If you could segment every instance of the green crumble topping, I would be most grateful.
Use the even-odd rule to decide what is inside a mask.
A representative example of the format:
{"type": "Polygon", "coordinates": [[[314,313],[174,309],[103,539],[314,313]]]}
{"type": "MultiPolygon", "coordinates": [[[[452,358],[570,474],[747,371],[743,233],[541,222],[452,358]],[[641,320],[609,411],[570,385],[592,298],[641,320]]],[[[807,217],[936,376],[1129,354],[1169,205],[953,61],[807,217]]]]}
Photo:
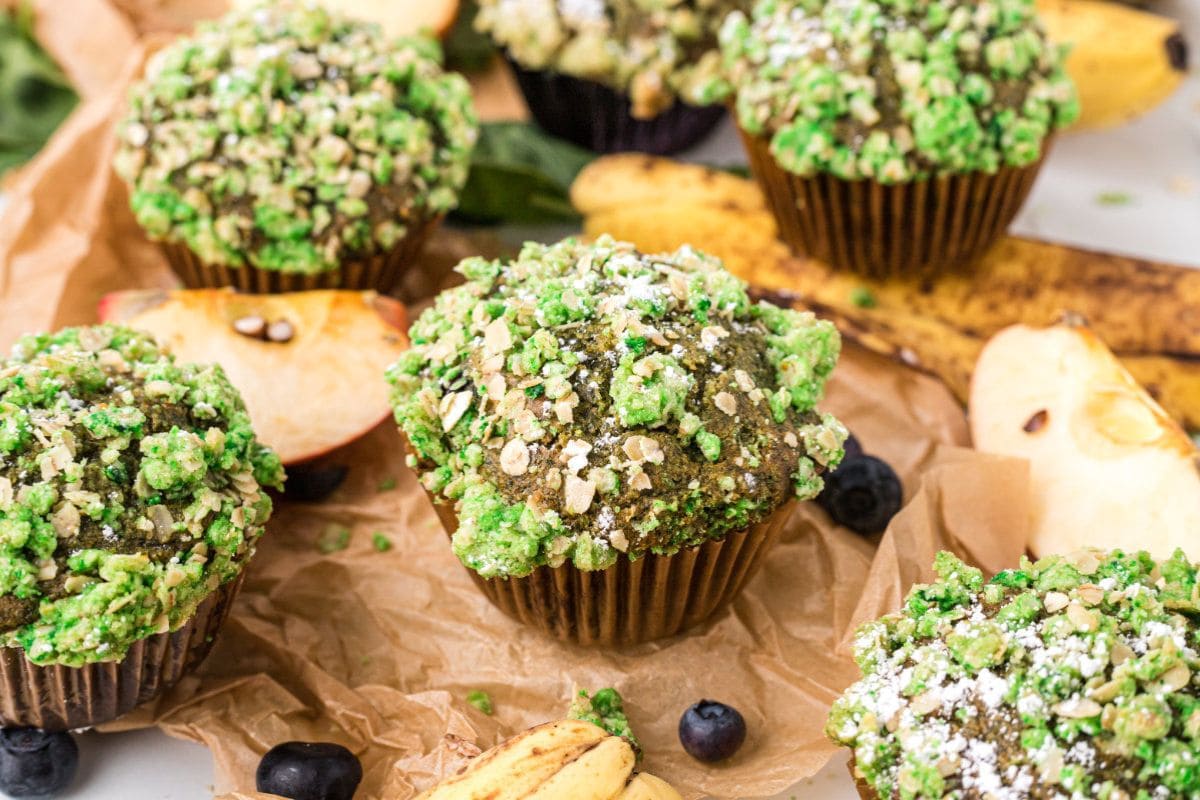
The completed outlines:
{"type": "Polygon", "coordinates": [[[612,688],[603,688],[591,694],[585,690],[579,690],[568,711],[568,718],[591,723],[613,736],[624,738],[628,741],[640,758],[642,753],[641,745],[631,728],[624,709],[623,699],[618,691],[612,688]]]}
{"type": "Polygon", "coordinates": [[[825,730],[831,739],[852,749],[857,771],[879,796],[944,800],[981,797],[1015,800],[1027,798],[1097,798],[1101,800],[1150,800],[1154,798],[1200,798],[1200,693],[1196,676],[1200,666],[1200,575],[1182,551],[1158,563],[1148,553],[1084,551],[1021,564],[986,581],[980,571],[943,552],[936,557],[937,583],[913,586],[902,611],[862,627],[854,651],[863,675],[834,705],[825,730]]]}
{"type": "Polygon", "coordinates": [[[390,251],[409,234],[456,207],[479,130],[465,79],[442,71],[440,46],[433,40],[417,37],[390,41],[377,26],[353,21],[308,2],[285,0],[231,12],[219,21],[200,23],[192,35],[180,38],[150,59],[144,80],[131,88],[129,115],[120,128],[116,170],[131,185],[131,205],[140,224],[152,238],[184,243],[207,263],[309,274],[335,270],[344,259],[390,251]]]}
{"type": "Polygon", "coordinates": [[[884,183],[908,182],[936,175],[975,172],[993,173],[1003,166],[1021,167],[1039,160],[1047,135],[1075,120],[1080,112],[1074,86],[1064,69],[1062,49],[1049,41],[1036,14],[1035,0],[829,0],[760,0],[750,16],[736,11],[723,23],[720,38],[726,72],[735,92],[739,124],[750,135],[767,138],[780,167],[805,177],[824,172],[846,179],[872,179],[884,183]]]}
{"type": "Polygon", "coordinates": [[[22,648],[32,663],[70,665],[120,660],[135,641],[183,626],[200,602],[222,584],[234,579],[252,554],[272,507],[264,486],[279,488],[285,476],[277,455],[257,442],[240,396],[219,367],[177,363],[147,335],[119,326],[99,326],[24,337],[0,365],[0,644],[22,648]]]}
{"type": "Polygon", "coordinates": [[[551,70],[610,86],[629,95],[634,117],[653,118],[680,99],[695,106],[712,105],[725,89],[716,37],[722,21],[733,10],[749,10],[753,0],[585,0],[576,3],[557,0],[481,0],[475,24],[521,65],[532,70],[551,70]]]}
{"type": "Polygon", "coordinates": [[[528,244],[513,262],[469,259],[458,266],[467,283],[446,292],[411,327],[412,346],[388,372],[396,418],[411,447],[410,459],[428,492],[456,505],[459,524],[452,546],[462,562],[485,577],[526,576],[539,566],[570,563],[582,570],[606,569],[623,555],[668,554],[752,527],[794,497],[811,500],[822,488],[821,473],[839,464],[847,431],[837,420],[814,410],[839,356],[840,339],[834,326],[810,314],[749,301],[744,285],[715,259],[686,247],[672,254],[643,255],[630,245],[604,237],[592,245],[569,239],[551,246],[528,244]]]}

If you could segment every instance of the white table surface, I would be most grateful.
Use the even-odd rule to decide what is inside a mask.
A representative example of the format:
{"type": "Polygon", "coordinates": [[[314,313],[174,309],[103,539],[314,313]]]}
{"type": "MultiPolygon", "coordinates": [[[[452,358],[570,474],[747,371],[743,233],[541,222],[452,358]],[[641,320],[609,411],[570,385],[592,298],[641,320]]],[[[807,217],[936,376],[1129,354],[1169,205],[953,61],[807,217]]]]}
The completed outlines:
{"type": "MultiPolygon", "coordinates": [[[[1014,230],[1019,234],[1086,247],[1200,267],[1200,78],[1195,74],[1169,102],[1149,115],[1116,129],[1061,136],[1014,230]],[[1109,191],[1128,194],[1132,202],[1118,206],[1101,204],[1096,197],[1109,191]]],[[[213,769],[209,752],[199,745],[172,739],[154,730],[133,733],[80,735],[81,769],[73,790],[61,797],[66,800],[201,800],[212,797],[213,769]]],[[[839,757],[815,778],[804,781],[779,797],[797,800],[854,800],[857,796],[844,768],[845,760],[839,757]]],[[[724,164],[745,161],[732,128],[725,128],[689,155],[701,161],[724,164]]],[[[1177,0],[1161,3],[1163,11],[1186,20],[1194,44],[1200,48],[1200,0],[1177,0]]]]}

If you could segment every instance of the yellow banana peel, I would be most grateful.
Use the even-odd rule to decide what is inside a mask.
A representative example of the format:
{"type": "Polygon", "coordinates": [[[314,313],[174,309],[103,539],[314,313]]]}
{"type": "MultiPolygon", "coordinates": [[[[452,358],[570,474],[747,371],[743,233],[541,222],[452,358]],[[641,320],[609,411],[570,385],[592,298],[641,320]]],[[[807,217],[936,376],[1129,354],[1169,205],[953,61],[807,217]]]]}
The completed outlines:
{"type": "Polygon", "coordinates": [[[1012,324],[1048,325],[1068,311],[1083,316],[1132,373],[1176,419],[1192,430],[1200,430],[1200,271],[1015,238],[1004,239],[987,254],[971,276],[950,276],[930,286],[914,281],[868,281],[808,259],[794,257],[775,235],[775,225],[753,182],[697,166],[642,156],[609,156],[585,168],[572,191],[572,199],[583,216],[586,235],[607,233],[649,252],[665,252],[687,244],[722,258],[732,271],[779,302],[801,304],[836,322],[848,339],[941,377],[965,403],[971,375],[981,349],[991,335],[1012,324]],[[604,180],[605,173],[620,174],[622,183],[604,180]]]}
{"type": "Polygon", "coordinates": [[[1081,116],[1076,127],[1095,128],[1121,124],[1156,107],[1174,93],[1186,76],[1187,48],[1179,22],[1163,16],[1105,0],[1038,0],[1038,10],[1051,40],[1070,46],[1066,67],[1080,92],[1081,116]]]}

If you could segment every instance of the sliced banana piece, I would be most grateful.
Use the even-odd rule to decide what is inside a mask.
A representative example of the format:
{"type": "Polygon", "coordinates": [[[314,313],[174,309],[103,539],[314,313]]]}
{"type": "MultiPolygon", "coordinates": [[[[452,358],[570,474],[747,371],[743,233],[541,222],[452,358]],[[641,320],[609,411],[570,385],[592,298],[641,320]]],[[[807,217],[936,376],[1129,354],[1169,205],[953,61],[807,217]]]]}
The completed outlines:
{"type": "Polygon", "coordinates": [[[603,730],[592,724],[575,720],[562,720],[535,727],[504,742],[479,756],[462,772],[419,796],[418,800],[523,800],[530,797],[561,771],[611,737],[603,730]]]}
{"type": "Polygon", "coordinates": [[[667,782],[653,775],[642,773],[634,777],[621,794],[617,795],[617,800],[682,800],[680,794],[667,782]]]}

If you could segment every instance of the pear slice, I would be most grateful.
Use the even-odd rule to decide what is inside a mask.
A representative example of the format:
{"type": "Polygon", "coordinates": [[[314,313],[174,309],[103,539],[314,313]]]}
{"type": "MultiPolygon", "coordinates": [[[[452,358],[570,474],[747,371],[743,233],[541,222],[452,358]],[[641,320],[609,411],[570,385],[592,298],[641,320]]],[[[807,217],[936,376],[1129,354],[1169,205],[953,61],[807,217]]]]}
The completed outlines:
{"type": "Polygon", "coordinates": [[[1033,515],[1029,548],[1035,556],[1071,552],[1083,547],[1148,551],[1156,558],[1166,558],[1179,547],[1193,560],[1200,559],[1200,475],[1195,444],[1136,381],[1091,331],[1082,325],[1061,324],[1043,330],[1020,325],[1004,329],[988,342],[977,363],[971,385],[969,408],[971,428],[976,448],[983,452],[1023,458],[1030,462],[1033,515]]]}
{"type": "Polygon", "coordinates": [[[320,457],[364,435],[390,415],[389,389],[383,372],[408,347],[406,313],[402,303],[370,292],[320,291],[270,295],[249,295],[220,290],[130,291],[107,295],[100,304],[100,319],[148,331],[182,361],[220,364],[243,398],[259,439],[274,449],[288,466],[320,457]],[[272,323],[281,325],[272,337],[264,327],[272,323]]]}

